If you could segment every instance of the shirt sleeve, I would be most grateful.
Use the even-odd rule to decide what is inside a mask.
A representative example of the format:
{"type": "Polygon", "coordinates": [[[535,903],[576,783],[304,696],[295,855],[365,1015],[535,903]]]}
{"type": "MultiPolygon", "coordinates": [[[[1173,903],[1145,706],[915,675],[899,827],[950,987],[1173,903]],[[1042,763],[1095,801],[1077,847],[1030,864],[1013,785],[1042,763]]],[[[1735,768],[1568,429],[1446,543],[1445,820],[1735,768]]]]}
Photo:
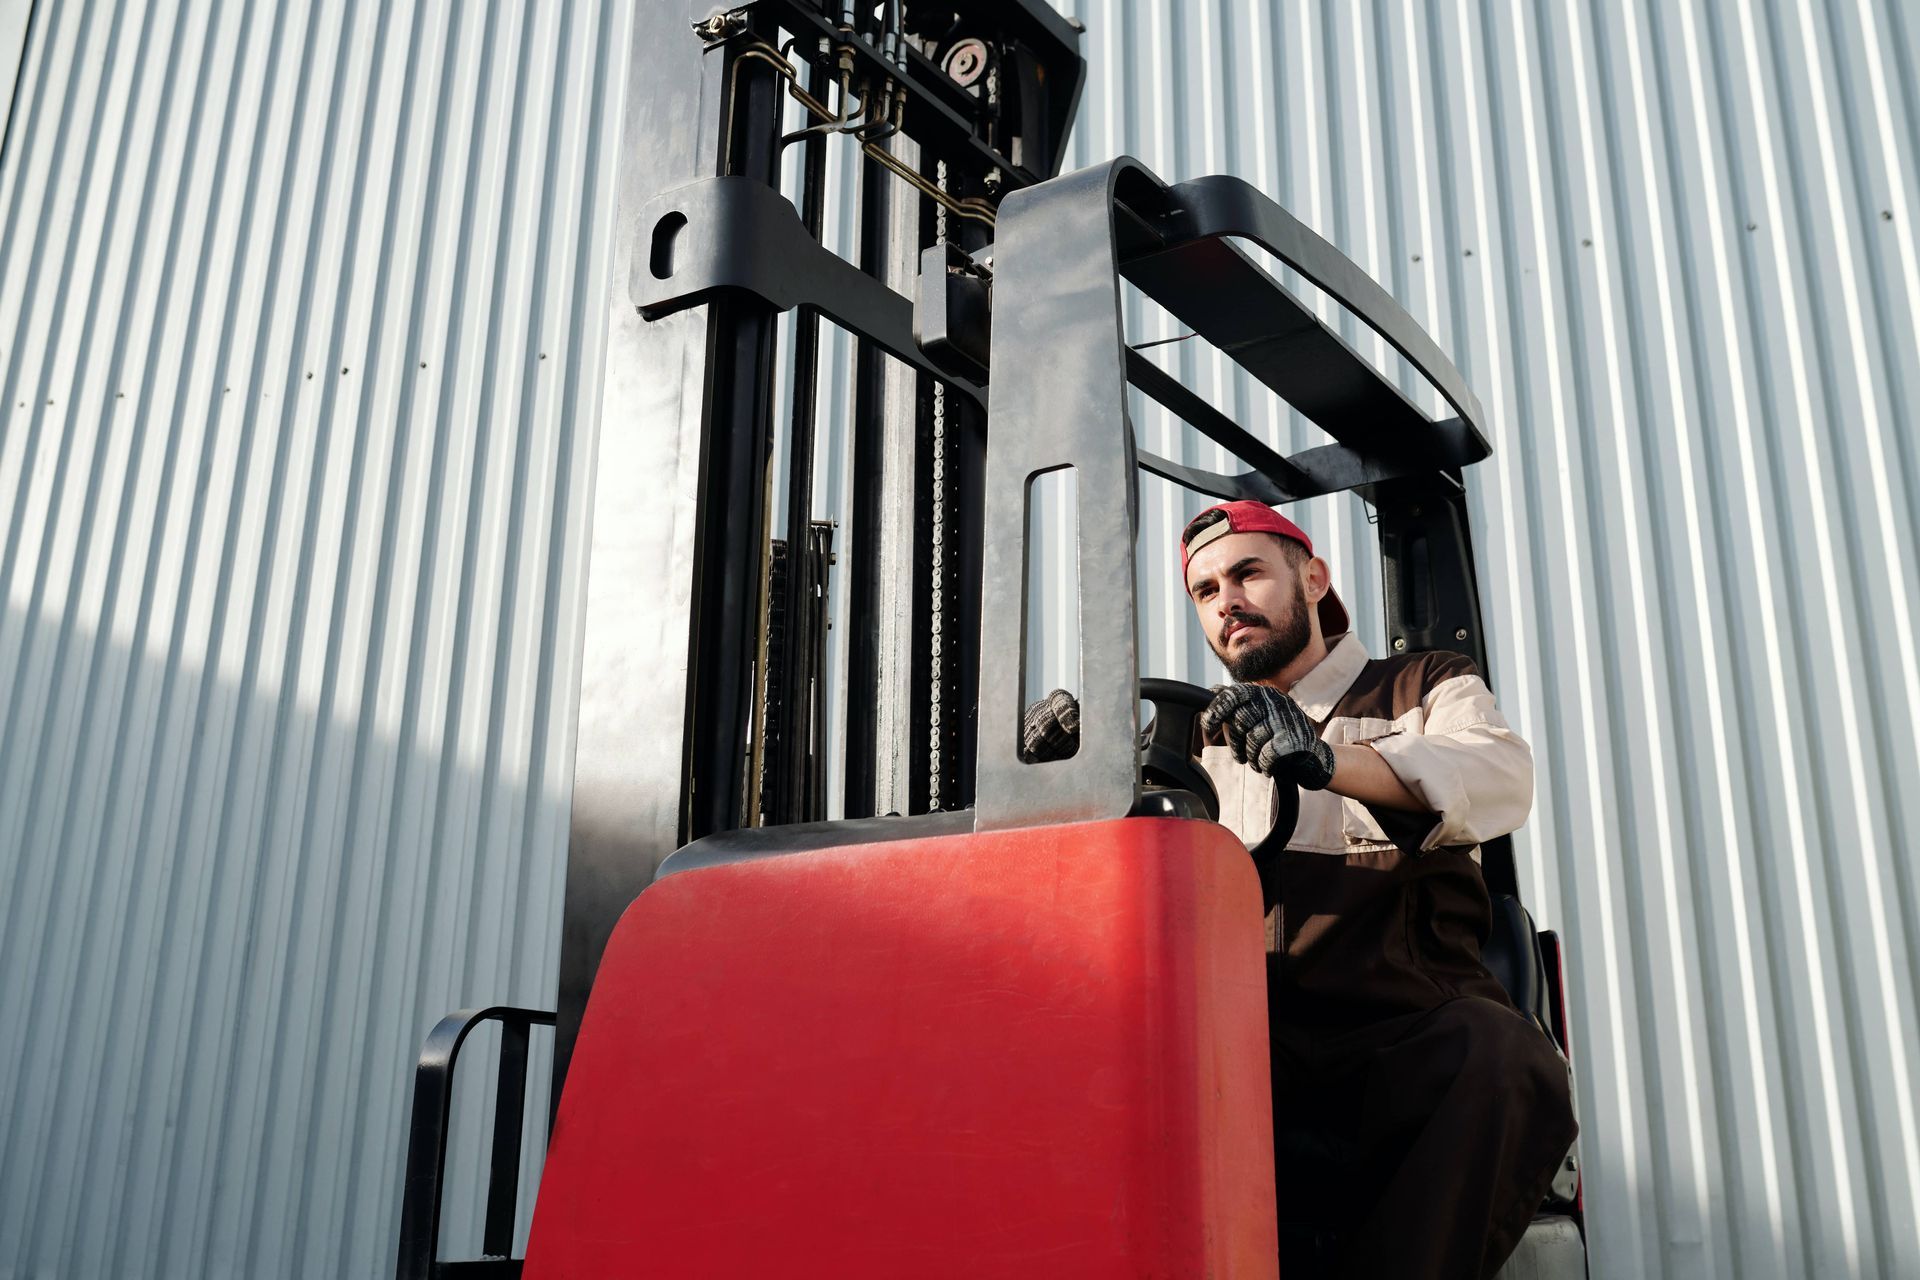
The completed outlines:
{"type": "Polygon", "coordinates": [[[1368,742],[1384,758],[1402,783],[1439,820],[1420,845],[1422,852],[1440,847],[1473,846],[1518,829],[1530,813],[1533,797],[1533,762],[1530,747],[1507,723],[1487,685],[1468,659],[1450,654],[1440,664],[1422,700],[1423,728],[1419,733],[1398,732],[1368,742]]]}

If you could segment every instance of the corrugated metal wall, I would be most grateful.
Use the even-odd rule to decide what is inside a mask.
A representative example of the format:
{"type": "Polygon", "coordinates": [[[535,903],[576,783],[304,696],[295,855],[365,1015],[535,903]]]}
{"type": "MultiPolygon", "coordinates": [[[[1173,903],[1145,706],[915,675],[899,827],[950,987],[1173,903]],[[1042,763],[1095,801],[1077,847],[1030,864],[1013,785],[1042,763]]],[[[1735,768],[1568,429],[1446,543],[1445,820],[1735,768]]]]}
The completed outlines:
{"type": "MultiPolygon", "coordinates": [[[[1170,180],[1223,169],[1253,179],[1370,270],[1452,351],[1491,414],[1496,455],[1469,474],[1492,659],[1501,699],[1539,754],[1538,803],[1518,853],[1533,909],[1568,938],[1595,1276],[1920,1276],[1919,1032],[1920,662],[1913,637],[1920,592],[1920,357],[1916,163],[1920,158],[1920,15],[1905,0],[1633,3],[1191,0],[1077,1],[1093,65],[1073,162],[1131,151],[1170,180]]],[[[1146,669],[1207,680],[1210,664],[1162,554],[1194,501],[1152,484],[1145,492],[1143,653],[1146,669]]],[[[1371,644],[1383,633],[1375,542],[1358,504],[1313,503],[1304,509],[1371,644]]],[[[1291,447],[1312,436],[1189,344],[1159,349],[1188,380],[1291,447]]],[[[1158,415],[1139,423],[1152,448],[1175,455],[1158,415]]],[[[1140,314],[1141,337],[1176,331],[1140,314]]]]}
{"type": "MultiPolygon", "coordinates": [[[[586,447],[597,397],[613,136],[630,8],[616,0],[299,4],[40,0],[0,171],[0,583],[0,1027],[0,1275],[375,1275],[389,1266],[408,1058],[434,1015],[466,1002],[550,1003],[565,829],[586,447]]],[[[1073,163],[1131,151],[1171,179],[1224,169],[1257,181],[1374,273],[1453,351],[1492,414],[1497,454],[1470,475],[1497,687],[1540,758],[1539,806],[1519,849],[1530,902],[1568,938],[1596,1276],[1920,1276],[1915,923],[1920,921],[1920,662],[1913,639],[1920,482],[1916,149],[1920,147],[1920,19],[1900,3],[1653,4],[1082,0],[1092,66],[1073,163]]],[[[1148,672],[1216,678],[1162,555],[1194,499],[1145,483],[1142,650],[1148,672]]],[[[1382,629],[1375,538],[1356,502],[1314,502],[1298,513],[1324,544],[1366,637],[1382,629]]],[[[1155,355],[1281,446],[1313,444],[1313,431],[1190,342],[1155,355]]],[[[814,512],[846,516],[845,432],[823,447],[814,512]]],[[[853,170],[836,156],[828,238],[851,251],[853,170]]],[[[821,420],[845,422],[849,353],[829,346],[821,420]]],[[[1169,457],[1220,460],[1143,411],[1142,435],[1169,457]]],[[[1058,625],[1035,635],[1042,679],[1071,684],[1058,625]]],[[[455,1204],[449,1242],[476,1242],[472,1195],[455,1204]]],[[[1134,301],[1138,338],[1177,332],[1134,301]]]]}
{"type": "Polygon", "coordinates": [[[0,137],[4,137],[5,126],[10,115],[16,79],[24,49],[26,32],[32,8],[32,0],[0,0],[0,137]]]}
{"type": "MultiPolygon", "coordinates": [[[[371,1276],[391,1271],[411,1061],[431,1021],[458,1005],[507,1001],[551,1007],[567,813],[588,414],[599,402],[613,133],[631,6],[609,2],[42,0],[36,7],[0,178],[0,587],[0,1177],[0,1276],[371,1276]]],[[[452,1206],[448,1240],[478,1252],[471,1195],[452,1206]]]]}

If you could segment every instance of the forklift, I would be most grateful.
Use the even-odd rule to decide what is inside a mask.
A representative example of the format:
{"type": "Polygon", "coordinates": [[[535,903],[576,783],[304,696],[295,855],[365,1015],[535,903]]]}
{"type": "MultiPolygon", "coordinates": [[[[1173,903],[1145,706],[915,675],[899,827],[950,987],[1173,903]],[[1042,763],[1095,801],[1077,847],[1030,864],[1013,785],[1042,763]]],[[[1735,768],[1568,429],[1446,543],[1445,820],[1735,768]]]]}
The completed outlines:
{"type": "MultiPolygon", "coordinates": [[[[1031,764],[1019,752],[1033,608],[1030,526],[1038,478],[1074,472],[1078,618],[1136,618],[1139,472],[1211,498],[1282,504],[1349,490],[1369,504],[1379,530],[1390,651],[1458,650],[1487,670],[1462,470],[1488,456],[1481,405],[1444,352],[1375,281],[1264,194],[1230,175],[1169,184],[1127,157],[1059,174],[1084,75],[1080,27],[1040,0],[662,1],[640,7],[631,50],[582,669],[574,805],[556,1009],[463,1009],[433,1028],[416,1069],[396,1275],[402,1280],[469,1277],[1077,1275],[1275,1277],[1280,1231],[1275,1204],[1259,864],[1292,834],[1288,812],[1252,851],[1217,823],[1218,800],[1193,755],[1204,688],[1141,675],[1134,627],[1081,627],[1077,641],[1081,742],[1069,759],[1031,764]],[[1321,428],[1332,442],[1285,457],[1128,343],[1121,282],[1130,284],[1321,428]],[[444,1259],[438,1248],[455,1068],[463,1042],[488,1023],[500,1031],[481,1258],[444,1259]],[[823,319],[853,336],[852,514],[844,531],[812,514],[823,319]],[[1385,341],[1451,410],[1433,421],[1241,245],[1262,249],[1385,341]],[[524,1259],[512,1257],[533,1028],[554,1028],[553,1124],[524,1259]],[[1134,393],[1163,407],[1247,468],[1209,472],[1139,448],[1129,417],[1134,393]],[[824,246],[829,146],[857,156],[859,248],[851,262],[824,246]],[[849,598],[844,742],[826,734],[826,592],[837,573],[849,598]],[[828,763],[844,759],[840,818],[829,820],[828,763]],[[785,527],[771,528],[775,484],[785,483],[785,527]]],[[[1523,1014],[1568,1052],[1561,947],[1521,906],[1509,840],[1481,849],[1494,915],[1482,956],[1523,1014]]],[[[1572,1154],[1504,1275],[1571,1278],[1587,1272],[1577,1163],[1572,1154]]]]}

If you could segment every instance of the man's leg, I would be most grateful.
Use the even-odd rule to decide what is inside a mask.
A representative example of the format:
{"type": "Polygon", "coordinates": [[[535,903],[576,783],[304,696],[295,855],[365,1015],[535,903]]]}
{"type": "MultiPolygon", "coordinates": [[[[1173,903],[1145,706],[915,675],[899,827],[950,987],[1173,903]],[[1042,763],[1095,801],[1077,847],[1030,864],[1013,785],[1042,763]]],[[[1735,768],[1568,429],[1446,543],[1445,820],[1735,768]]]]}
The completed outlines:
{"type": "Polygon", "coordinates": [[[1342,1258],[1341,1273],[1357,1277],[1483,1277],[1492,1275],[1518,1244],[1576,1133],[1565,1066],[1545,1034],[1509,1008],[1485,999],[1464,996],[1416,1017],[1389,1020],[1342,1036],[1327,1046],[1329,1061],[1346,1060],[1362,1083],[1352,1133],[1366,1153],[1361,1185],[1378,1190],[1369,1197],[1342,1258]]]}
{"type": "Polygon", "coordinates": [[[1318,1051],[1329,1034],[1322,1028],[1294,1027],[1276,1018],[1270,1024],[1276,1194],[1282,1280],[1332,1280],[1341,1246],[1357,1224],[1366,1191],[1357,1184],[1364,1171],[1366,1153],[1351,1122],[1363,1103],[1363,1083],[1351,1069],[1328,1071],[1318,1051]]]}

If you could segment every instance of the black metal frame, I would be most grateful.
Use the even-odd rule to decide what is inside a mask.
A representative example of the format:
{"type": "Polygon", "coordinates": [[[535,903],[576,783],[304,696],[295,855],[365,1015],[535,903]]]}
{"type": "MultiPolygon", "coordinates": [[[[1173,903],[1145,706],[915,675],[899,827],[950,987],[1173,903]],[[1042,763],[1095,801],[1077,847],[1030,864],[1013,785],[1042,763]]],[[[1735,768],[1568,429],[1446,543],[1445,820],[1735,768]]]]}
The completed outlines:
{"type": "MultiPolygon", "coordinates": [[[[1358,493],[1375,508],[1382,556],[1388,644],[1395,653],[1446,649],[1468,655],[1491,684],[1492,678],[1479,599],[1464,485],[1457,470],[1442,470],[1358,488],[1358,493]]],[[[1481,845],[1482,872],[1490,894],[1520,897],[1511,836],[1500,836],[1481,845]]]]}
{"type": "Polygon", "coordinates": [[[769,576],[767,649],[773,669],[764,683],[766,704],[759,823],[764,826],[826,819],[823,688],[828,577],[833,558],[833,523],[801,520],[801,541],[781,540],[774,544],[769,576]]]}
{"type": "Polygon", "coordinates": [[[426,1039],[416,1070],[396,1270],[397,1280],[517,1280],[522,1262],[510,1257],[517,1211],[531,1026],[554,1026],[555,1013],[505,1006],[460,1010],[441,1019],[426,1039]],[[437,1257],[456,1061],[468,1036],[483,1023],[500,1022],[502,1035],[499,1068],[495,1082],[495,1104],[481,1260],[442,1261],[437,1257]]]}
{"type": "Polygon", "coordinates": [[[938,376],[964,395],[983,400],[985,390],[963,379],[947,376],[913,341],[913,302],[819,243],[790,202],[765,183],[746,177],[717,177],[665,192],[650,202],[641,219],[654,247],[645,262],[636,263],[631,295],[642,316],[652,320],[731,295],[748,295],[776,312],[804,306],[923,373],[938,376]]]}
{"type": "MultiPolygon", "coordinates": [[[[996,364],[1004,365],[992,416],[999,441],[988,470],[1012,468],[997,482],[982,602],[982,689],[998,692],[1024,688],[1025,487],[1036,474],[1062,466],[1124,468],[1112,486],[1132,493],[1132,464],[1210,495],[1283,502],[1352,488],[1379,510],[1391,649],[1454,648],[1487,667],[1460,469],[1488,455],[1479,404],[1457,369],[1397,303],[1344,256],[1247,183],[1219,176],[1167,187],[1136,163],[1122,159],[1035,191],[1048,213],[1028,212],[1024,192],[1009,198],[996,244],[968,253],[944,243],[926,249],[915,303],[820,246],[791,205],[760,183],[720,177],[657,197],[641,219],[654,247],[646,274],[634,274],[635,302],[647,316],[663,316],[715,297],[744,293],[777,310],[802,306],[838,323],[971,401],[996,364]],[[1336,442],[1285,458],[1123,343],[1117,305],[1117,279],[1131,281],[1325,429],[1336,442]],[[1433,422],[1232,240],[1246,239],[1280,258],[1380,335],[1438,390],[1456,415],[1433,422]],[[1239,476],[1207,473],[1136,450],[1123,405],[1104,398],[1124,381],[1139,389],[1253,467],[1239,476]],[[998,331],[1018,330],[1013,342],[996,341],[991,292],[997,279],[1005,294],[998,331]],[[1054,297],[1066,280],[1072,301],[1054,297]],[[1076,249],[1093,257],[1063,262],[1076,249]]],[[[1019,823],[1081,814],[1068,778],[1031,779],[991,725],[976,744],[976,778],[995,782],[978,804],[984,823],[1019,823]],[[1023,789],[1048,801],[1039,811],[1017,801],[1023,789]]],[[[1095,529],[1105,515],[1082,517],[1079,542],[1083,598],[1131,600],[1132,519],[1095,529]]],[[[1112,709],[1128,721],[1137,666],[1127,637],[1083,637],[1083,645],[1127,650],[1083,653],[1082,666],[1118,688],[1112,709]]],[[[1114,724],[1114,759],[1097,765],[1112,794],[1094,806],[1101,813],[1128,813],[1137,797],[1137,762],[1123,750],[1133,734],[1114,724]]],[[[1501,841],[1483,855],[1494,892],[1514,890],[1510,843],[1501,841]]],[[[1059,765],[1090,779],[1098,750],[1059,765]]]]}

